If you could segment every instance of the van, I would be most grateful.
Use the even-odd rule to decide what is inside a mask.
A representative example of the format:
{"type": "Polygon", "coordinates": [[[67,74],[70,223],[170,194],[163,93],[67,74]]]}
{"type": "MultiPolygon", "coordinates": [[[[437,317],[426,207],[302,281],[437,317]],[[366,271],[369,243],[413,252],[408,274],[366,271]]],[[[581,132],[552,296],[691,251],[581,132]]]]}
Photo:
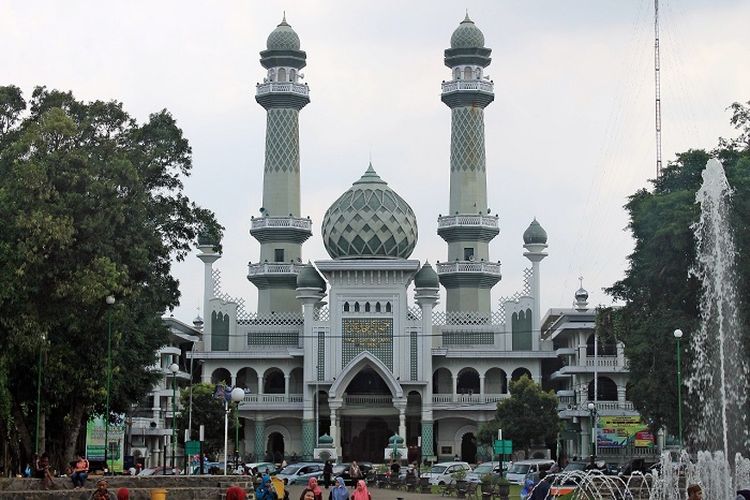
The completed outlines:
{"type": "Polygon", "coordinates": [[[470,465],[466,462],[443,462],[433,465],[429,473],[424,473],[420,476],[423,478],[429,478],[429,483],[433,485],[441,485],[452,484],[454,481],[453,474],[461,470],[465,471],[468,474],[471,470],[470,465]]]}
{"type": "Polygon", "coordinates": [[[537,459],[533,460],[525,460],[514,462],[508,470],[506,477],[509,482],[515,484],[523,484],[527,476],[531,475],[535,480],[538,476],[538,473],[542,471],[548,471],[555,463],[555,461],[550,459],[537,459]]]}

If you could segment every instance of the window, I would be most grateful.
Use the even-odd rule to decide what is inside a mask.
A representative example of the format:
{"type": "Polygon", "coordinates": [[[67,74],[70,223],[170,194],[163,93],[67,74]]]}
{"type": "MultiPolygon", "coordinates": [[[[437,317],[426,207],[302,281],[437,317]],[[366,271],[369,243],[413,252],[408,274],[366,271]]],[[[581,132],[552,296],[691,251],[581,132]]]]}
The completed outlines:
{"type": "Polygon", "coordinates": [[[281,82],[285,82],[287,79],[287,74],[285,69],[284,68],[280,68],[278,71],[278,81],[281,82]]]}
{"type": "Polygon", "coordinates": [[[274,261],[277,262],[284,262],[284,249],[275,249],[274,252],[274,261]]]}
{"type": "Polygon", "coordinates": [[[474,259],[474,249],[472,248],[464,248],[464,259],[462,260],[469,261],[473,261],[474,259]]]}
{"type": "Polygon", "coordinates": [[[464,79],[467,80],[471,80],[472,78],[472,69],[469,67],[465,67],[464,70],[464,79]]]}
{"type": "Polygon", "coordinates": [[[355,302],[354,307],[354,312],[360,312],[360,307],[358,302],[355,302]]]}
{"type": "Polygon", "coordinates": [[[381,306],[379,302],[377,302],[375,306],[375,312],[380,313],[381,311],[381,306]]]}
{"type": "Polygon", "coordinates": [[[389,313],[392,311],[391,304],[392,303],[388,302],[386,304],[386,312],[389,313]]]}
{"type": "Polygon", "coordinates": [[[349,312],[350,311],[350,307],[348,302],[345,302],[343,307],[343,311],[345,312],[349,312]]]}
{"type": "Polygon", "coordinates": [[[365,304],[365,312],[371,312],[371,307],[369,302],[365,304]]]}

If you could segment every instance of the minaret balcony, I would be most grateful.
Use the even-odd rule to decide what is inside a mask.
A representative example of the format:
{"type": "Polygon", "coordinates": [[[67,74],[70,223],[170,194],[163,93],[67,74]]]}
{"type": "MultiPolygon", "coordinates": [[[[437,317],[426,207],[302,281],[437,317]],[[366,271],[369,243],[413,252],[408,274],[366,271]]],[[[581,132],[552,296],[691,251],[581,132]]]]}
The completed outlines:
{"type": "Polygon", "coordinates": [[[267,82],[262,84],[257,84],[256,92],[256,96],[261,96],[272,93],[291,93],[309,97],[309,86],[305,84],[300,84],[292,82],[267,82]]]}
{"type": "Polygon", "coordinates": [[[490,242],[499,232],[499,216],[476,214],[458,214],[449,216],[440,216],[438,219],[438,235],[447,242],[474,240],[490,242]]]}
{"type": "Polygon", "coordinates": [[[476,286],[491,287],[502,279],[500,262],[470,261],[453,261],[455,262],[437,263],[437,271],[440,281],[445,287],[450,288],[464,286],[476,286]]]}
{"type": "Polygon", "coordinates": [[[247,279],[260,288],[276,284],[286,284],[296,286],[297,275],[303,267],[303,264],[274,262],[270,263],[266,262],[264,263],[248,264],[248,272],[247,279]]]}
{"type": "Polygon", "coordinates": [[[291,216],[285,217],[269,217],[251,218],[251,223],[250,234],[257,240],[262,243],[271,241],[276,242],[288,242],[301,244],[309,238],[312,234],[312,221],[308,218],[300,218],[291,216]]]}
{"type": "Polygon", "coordinates": [[[442,82],[442,89],[441,100],[450,107],[474,106],[483,108],[490,104],[494,99],[494,86],[493,82],[485,80],[454,80],[442,82]]]}

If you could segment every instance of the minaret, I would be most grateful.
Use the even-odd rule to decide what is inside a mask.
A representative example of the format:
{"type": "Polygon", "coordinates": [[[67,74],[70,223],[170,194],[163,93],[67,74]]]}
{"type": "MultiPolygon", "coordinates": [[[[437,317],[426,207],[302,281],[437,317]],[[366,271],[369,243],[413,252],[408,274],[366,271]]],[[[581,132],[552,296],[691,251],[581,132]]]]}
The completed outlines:
{"type": "Polygon", "coordinates": [[[306,64],[306,53],[300,49],[300,39],[284,18],[267,39],[267,50],[260,52],[260,63],[268,72],[262,83],[257,84],[256,101],[267,110],[267,119],[263,184],[263,205],[260,209],[261,217],[252,219],[250,234],[261,243],[260,261],[256,264],[249,263],[248,278],[258,289],[258,313],[265,314],[276,312],[299,312],[300,304],[296,297],[296,278],[301,266],[301,244],[310,237],[312,224],[309,218],[300,218],[300,191],[299,112],[309,101],[309,90],[307,84],[298,83],[302,76],[299,72],[306,64]]]}
{"type": "Polygon", "coordinates": [[[501,278],[499,262],[489,262],[489,243],[499,232],[497,216],[490,215],[487,200],[484,124],[484,108],[494,100],[493,82],[484,78],[483,71],[491,62],[491,49],[484,47],[484,35],[467,16],[451,36],[451,48],[445,50],[445,65],[451,69],[452,79],[442,83],[442,101],[451,108],[450,202],[448,215],[438,218],[438,233],[448,244],[448,261],[437,265],[440,281],[447,291],[446,306],[448,312],[478,312],[489,315],[491,308],[490,290],[501,278]]]}
{"type": "Polygon", "coordinates": [[[535,217],[530,225],[523,234],[524,247],[526,250],[523,255],[532,262],[531,293],[533,301],[532,324],[532,349],[537,351],[540,337],[541,297],[540,262],[549,255],[545,251],[547,247],[547,233],[538,222],[535,217]]]}

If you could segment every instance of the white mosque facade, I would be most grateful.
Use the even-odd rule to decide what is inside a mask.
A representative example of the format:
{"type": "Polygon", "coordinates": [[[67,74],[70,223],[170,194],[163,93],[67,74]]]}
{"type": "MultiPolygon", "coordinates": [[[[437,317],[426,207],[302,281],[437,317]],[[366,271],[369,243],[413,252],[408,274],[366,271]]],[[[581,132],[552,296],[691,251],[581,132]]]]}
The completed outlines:
{"type": "MultiPolygon", "coordinates": [[[[493,102],[493,83],[482,74],[491,61],[482,33],[467,16],[454,32],[444,58],[450,80],[442,82],[442,100],[451,111],[450,199],[446,214],[437,217],[436,231],[447,243],[447,256],[435,258],[435,265],[410,258],[418,237],[417,222],[411,207],[370,167],[331,205],[319,227],[330,259],[303,264],[302,245],[312,234],[313,221],[301,214],[300,190],[299,113],[309,101],[309,88],[298,76],[307,61],[298,36],[285,20],[270,34],[260,62],[268,72],[256,91],[256,100],[267,112],[263,197],[260,216],[251,220],[250,234],[260,243],[260,259],[248,265],[248,278],[258,289],[257,313],[247,312],[244,303],[222,292],[214,241],[201,237],[198,256],[204,264],[205,293],[203,337],[191,348],[193,360],[200,364],[202,381],[245,388],[246,395],[239,408],[244,427],[239,450],[245,455],[319,458],[322,452],[342,460],[382,461],[395,436],[405,458],[483,458],[475,438],[481,423],[493,419],[498,402],[509,397],[509,382],[524,375],[555,390],[573,385],[575,375],[587,386],[592,374],[583,350],[580,370],[571,376],[564,370],[578,336],[561,352],[559,342],[568,335],[560,329],[557,343],[541,339],[540,262],[546,257],[547,235],[535,219],[523,235],[524,256],[530,260],[522,290],[492,306],[489,292],[501,280],[500,263],[490,258],[489,243],[499,232],[498,217],[488,211],[484,138],[484,111],[493,102]],[[445,305],[439,304],[440,287],[445,288],[445,305]]],[[[586,453],[585,413],[571,412],[570,396],[588,397],[584,391],[561,389],[570,418],[578,425],[578,435],[565,445],[571,453],[586,453]]],[[[625,408],[624,377],[615,380],[618,411],[625,408]]],[[[585,341],[581,328],[594,327],[577,325],[575,333],[585,341]]]]}

